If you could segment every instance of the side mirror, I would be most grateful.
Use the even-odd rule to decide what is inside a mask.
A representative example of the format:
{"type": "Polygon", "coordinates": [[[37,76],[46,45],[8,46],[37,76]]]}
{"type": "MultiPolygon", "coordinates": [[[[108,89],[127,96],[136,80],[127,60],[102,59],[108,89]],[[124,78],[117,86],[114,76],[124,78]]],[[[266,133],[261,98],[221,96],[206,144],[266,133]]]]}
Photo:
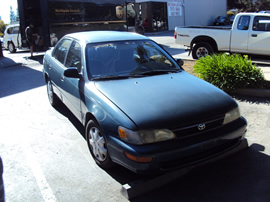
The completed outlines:
{"type": "Polygon", "coordinates": [[[181,66],[181,68],[184,64],[184,61],[181,59],[176,59],[177,64],[181,66]]]}
{"type": "Polygon", "coordinates": [[[81,76],[78,71],[76,67],[71,67],[67,69],[64,71],[64,76],[70,78],[81,78],[81,76]]]}

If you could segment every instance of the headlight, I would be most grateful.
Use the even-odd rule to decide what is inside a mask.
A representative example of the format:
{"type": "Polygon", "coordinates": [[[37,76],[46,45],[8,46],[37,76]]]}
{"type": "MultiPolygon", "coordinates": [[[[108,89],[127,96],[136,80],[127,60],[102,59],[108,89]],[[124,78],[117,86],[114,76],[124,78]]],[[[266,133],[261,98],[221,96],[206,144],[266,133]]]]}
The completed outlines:
{"type": "Polygon", "coordinates": [[[223,124],[226,124],[231,122],[239,118],[240,116],[239,108],[238,107],[234,109],[229,112],[226,113],[225,116],[223,124]]]}
{"type": "Polygon", "coordinates": [[[173,139],[175,138],[175,134],[172,131],[165,129],[150,130],[134,131],[127,129],[119,125],[118,132],[121,139],[129,143],[134,144],[140,145],[143,144],[158,142],[168,140],[173,139]]]}

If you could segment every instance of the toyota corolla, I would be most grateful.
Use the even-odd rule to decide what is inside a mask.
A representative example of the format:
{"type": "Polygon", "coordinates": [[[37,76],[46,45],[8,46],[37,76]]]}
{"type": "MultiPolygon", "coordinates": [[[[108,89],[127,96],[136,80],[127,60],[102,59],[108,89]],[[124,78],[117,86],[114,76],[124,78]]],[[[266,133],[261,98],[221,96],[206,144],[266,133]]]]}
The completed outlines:
{"type": "Polygon", "coordinates": [[[181,66],[183,61],[174,59],[161,47],[152,40],[144,36],[130,33],[111,31],[94,31],[70,34],[63,37],[53,49],[47,51],[44,57],[44,66],[43,71],[47,87],[48,98],[52,106],[56,106],[61,100],[85,127],[85,135],[91,155],[100,167],[107,169],[117,163],[137,173],[150,173],[168,171],[210,159],[226,152],[238,146],[245,138],[247,122],[240,114],[237,103],[227,94],[210,84],[184,71],[181,66]]]}

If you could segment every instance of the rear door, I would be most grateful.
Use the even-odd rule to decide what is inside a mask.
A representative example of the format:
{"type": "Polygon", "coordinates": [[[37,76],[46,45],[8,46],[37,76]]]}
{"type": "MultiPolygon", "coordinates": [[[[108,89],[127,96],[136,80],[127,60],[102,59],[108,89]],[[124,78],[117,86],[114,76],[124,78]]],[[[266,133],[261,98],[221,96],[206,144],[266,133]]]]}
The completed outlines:
{"type": "Polygon", "coordinates": [[[251,16],[245,15],[241,16],[240,16],[237,23],[233,29],[231,35],[231,52],[247,53],[248,51],[249,35],[250,17],[251,16]]]}
{"type": "Polygon", "coordinates": [[[249,41],[248,48],[249,53],[265,55],[270,55],[270,17],[266,16],[256,16],[254,19],[252,29],[249,36],[250,37],[249,41]]]}

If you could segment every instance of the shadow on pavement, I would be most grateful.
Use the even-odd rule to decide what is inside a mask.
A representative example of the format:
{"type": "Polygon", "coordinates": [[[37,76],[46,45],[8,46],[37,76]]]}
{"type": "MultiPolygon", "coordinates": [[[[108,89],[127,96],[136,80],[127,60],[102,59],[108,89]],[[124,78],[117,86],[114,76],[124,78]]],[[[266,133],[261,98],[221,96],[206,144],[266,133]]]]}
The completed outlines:
{"type": "Polygon", "coordinates": [[[1,57],[0,60],[0,69],[2,69],[7,68],[11,66],[15,66],[18,65],[16,62],[11,59],[7,57],[1,57]]]}
{"type": "Polygon", "coordinates": [[[246,96],[236,95],[232,94],[232,97],[237,100],[250,103],[255,104],[270,104],[270,98],[263,98],[250,96],[246,96]]]}
{"type": "MultiPolygon", "coordinates": [[[[60,113],[64,116],[68,118],[68,119],[75,127],[85,140],[84,129],[84,128],[80,121],[76,118],[68,108],[61,102],[59,102],[59,104],[55,107],[54,108],[60,113]]],[[[91,158],[90,154],[89,157],[91,158]]]]}
{"type": "Polygon", "coordinates": [[[244,150],[233,156],[231,156],[225,159],[196,169],[185,176],[177,179],[171,183],[137,198],[131,201],[137,202],[146,201],[223,201],[269,201],[270,197],[269,193],[270,189],[269,185],[270,181],[270,175],[269,171],[270,167],[270,157],[262,153],[264,146],[258,144],[254,144],[248,149],[244,150]]]}
{"type": "Polygon", "coordinates": [[[14,66],[10,66],[6,68],[0,68],[0,98],[2,97],[9,96],[14,94],[23,92],[35,88],[40,87],[45,85],[44,79],[41,71],[36,70],[28,67],[26,66],[22,66],[15,63],[14,66]]]}
{"type": "Polygon", "coordinates": [[[30,57],[31,56],[27,57],[22,57],[26,60],[32,60],[38,62],[42,65],[43,65],[43,61],[44,55],[38,55],[34,56],[30,57]]]}

